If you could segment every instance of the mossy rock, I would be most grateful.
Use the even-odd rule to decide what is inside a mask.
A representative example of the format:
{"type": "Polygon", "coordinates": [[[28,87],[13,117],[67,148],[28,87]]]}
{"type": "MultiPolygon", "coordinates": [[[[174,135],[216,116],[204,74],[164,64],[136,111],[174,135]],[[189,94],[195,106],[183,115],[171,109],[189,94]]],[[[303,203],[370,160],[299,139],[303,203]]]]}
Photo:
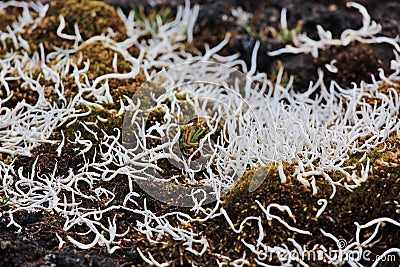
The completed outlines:
{"type": "Polygon", "coordinates": [[[60,23],[59,15],[63,15],[65,22],[65,27],[62,32],[71,35],[75,35],[74,23],[78,24],[79,30],[84,41],[91,37],[103,34],[107,34],[109,27],[116,35],[112,38],[117,41],[125,40],[126,36],[126,32],[124,24],[118,15],[114,8],[101,1],[85,0],[70,0],[64,1],[58,0],[51,3],[46,16],[38,25],[35,29],[30,32],[25,33],[24,38],[28,41],[30,46],[33,51],[38,49],[39,43],[43,43],[44,48],[48,51],[52,51],[54,47],[72,48],[75,42],[58,37],[56,33],[60,23]]]}

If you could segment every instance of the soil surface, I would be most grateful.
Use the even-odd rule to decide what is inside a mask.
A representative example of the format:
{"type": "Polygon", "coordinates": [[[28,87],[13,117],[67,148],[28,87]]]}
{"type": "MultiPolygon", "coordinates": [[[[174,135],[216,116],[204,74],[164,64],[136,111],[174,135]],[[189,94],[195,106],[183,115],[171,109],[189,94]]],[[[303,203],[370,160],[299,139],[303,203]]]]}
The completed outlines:
{"type": "MultiPolygon", "coordinates": [[[[356,9],[346,7],[347,0],[328,1],[304,0],[268,0],[254,1],[232,0],[217,1],[209,0],[197,0],[191,2],[200,5],[200,10],[195,30],[195,45],[200,50],[204,50],[204,44],[208,43],[211,47],[216,45],[223,40],[228,32],[231,36],[230,41],[220,54],[227,55],[239,53],[249,66],[254,45],[257,40],[261,42],[257,64],[259,70],[268,74],[273,77],[277,68],[283,65],[288,75],[293,75],[295,79],[294,88],[300,91],[304,91],[308,88],[309,82],[317,80],[317,70],[333,59],[338,59],[337,67],[345,66],[346,71],[341,71],[341,77],[334,76],[330,77],[345,86],[363,80],[370,80],[370,74],[377,74],[377,68],[388,70],[390,66],[390,60],[393,56],[392,49],[386,45],[361,45],[361,49],[358,49],[359,44],[334,51],[328,51],[317,60],[310,55],[302,54],[285,54],[272,57],[267,55],[267,52],[278,49],[289,43],[279,35],[280,17],[282,8],[286,8],[288,29],[301,28],[301,32],[306,32],[310,38],[319,40],[316,25],[322,25],[324,29],[332,32],[333,37],[338,38],[345,29],[359,29],[362,25],[362,17],[356,9]],[[232,14],[232,10],[241,9],[251,15],[247,23],[240,23],[232,14]]],[[[357,2],[365,6],[373,19],[382,25],[382,36],[396,37],[400,32],[400,1],[382,1],[364,0],[357,2]]],[[[133,3],[138,8],[148,13],[170,7],[172,12],[177,4],[183,5],[185,1],[181,0],[166,1],[162,0],[151,1],[133,0],[104,0],[109,4],[120,7],[125,11],[129,11],[133,3]]]]}
{"type": "MultiPolygon", "coordinates": [[[[371,74],[377,74],[377,68],[389,69],[390,60],[393,56],[392,49],[384,45],[368,45],[356,44],[343,48],[337,48],[325,51],[317,61],[309,54],[271,56],[266,55],[268,51],[279,49],[286,44],[286,40],[278,35],[281,9],[287,7],[288,28],[292,29],[299,27],[312,38],[317,38],[316,25],[321,25],[337,38],[343,30],[349,28],[358,29],[362,26],[361,16],[356,10],[345,7],[346,0],[329,1],[295,0],[273,0],[251,1],[227,0],[221,1],[199,0],[191,2],[200,4],[200,12],[195,28],[194,48],[203,51],[207,42],[211,47],[222,41],[228,32],[232,36],[228,44],[223,50],[222,54],[240,53],[240,57],[250,65],[252,49],[258,39],[261,43],[258,55],[258,69],[267,73],[272,79],[276,73],[277,68],[284,66],[287,77],[292,74],[295,78],[294,89],[304,92],[310,81],[316,80],[317,70],[335,58],[339,59],[337,64],[345,69],[339,76],[335,75],[327,76],[345,86],[350,86],[351,82],[357,82],[370,79],[371,74]],[[241,25],[231,12],[240,8],[251,15],[248,21],[241,25]]],[[[14,219],[23,227],[19,234],[14,227],[7,227],[9,222],[4,217],[0,218],[0,266],[64,266],[68,267],[91,266],[146,266],[134,248],[130,247],[120,249],[109,255],[105,248],[97,247],[87,251],[79,250],[69,243],[65,244],[62,249],[58,248],[59,242],[54,233],[63,226],[49,214],[42,212],[31,213],[23,212],[16,215],[14,219]]],[[[392,37],[400,34],[400,1],[387,1],[361,0],[357,1],[367,7],[373,19],[383,25],[382,35],[392,37]]],[[[147,15],[170,7],[172,17],[178,4],[184,4],[184,0],[154,0],[150,1],[136,0],[104,0],[110,5],[122,8],[126,13],[134,7],[147,15]]],[[[397,240],[389,240],[390,245],[400,245],[397,240]]],[[[394,263],[387,263],[380,266],[399,266],[394,263]]],[[[385,233],[390,235],[391,228],[387,228],[385,233]]],[[[115,181],[117,188],[119,180],[115,181]]],[[[400,237],[397,229],[397,239],[400,237]]]]}

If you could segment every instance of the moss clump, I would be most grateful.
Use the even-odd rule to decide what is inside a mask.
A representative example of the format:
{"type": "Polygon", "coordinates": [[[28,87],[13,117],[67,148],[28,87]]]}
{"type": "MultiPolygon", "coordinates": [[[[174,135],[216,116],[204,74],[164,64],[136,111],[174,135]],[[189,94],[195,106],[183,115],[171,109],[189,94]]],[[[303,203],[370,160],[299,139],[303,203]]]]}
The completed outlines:
{"type": "Polygon", "coordinates": [[[117,54],[117,73],[128,73],[131,69],[131,63],[124,60],[122,55],[115,51],[110,48],[106,47],[99,41],[92,43],[80,46],[74,55],[71,56],[71,58],[78,67],[83,67],[84,63],[89,60],[90,64],[89,69],[87,73],[89,79],[94,79],[99,76],[109,73],[114,73],[113,63],[114,55],[117,54]],[[80,64],[78,64],[78,58],[82,58],[80,64]]]}
{"type": "Polygon", "coordinates": [[[51,2],[47,15],[38,25],[33,31],[25,33],[24,38],[29,41],[29,45],[33,51],[38,49],[38,44],[42,42],[47,51],[52,50],[54,46],[68,48],[73,47],[74,41],[65,40],[58,37],[56,33],[60,23],[59,15],[63,15],[65,22],[65,27],[63,33],[71,35],[75,35],[74,23],[78,24],[81,36],[85,40],[96,35],[107,34],[110,28],[116,34],[113,38],[118,42],[126,38],[126,33],[123,21],[120,18],[114,8],[101,1],[83,0],[68,0],[66,1],[57,1],[51,2]]]}
{"type": "MultiPolygon", "coordinates": [[[[51,144],[42,144],[31,151],[32,157],[20,156],[15,157],[15,168],[23,167],[25,172],[26,173],[30,172],[37,157],[36,171],[37,173],[48,174],[52,173],[56,164],[57,164],[57,170],[56,174],[61,175],[67,175],[70,169],[75,170],[79,169],[82,165],[84,161],[83,157],[80,153],[85,146],[66,141],[62,150],[62,154],[58,155],[56,151],[59,143],[51,144]]],[[[53,140],[62,140],[61,130],[64,134],[66,140],[75,141],[78,130],[81,134],[80,139],[89,140],[92,142],[93,146],[85,155],[86,158],[92,158],[101,141],[104,136],[102,132],[103,131],[110,135],[115,135],[115,128],[122,130],[122,125],[123,117],[116,114],[116,112],[106,111],[108,110],[91,109],[91,113],[87,116],[77,120],[75,123],[69,126],[61,126],[55,131],[51,138],[53,140]],[[85,129],[82,125],[83,121],[88,127],[98,133],[97,139],[92,133],[85,130],[85,129]],[[105,119],[108,121],[101,121],[98,117],[105,119]]],[[[82,107],[82,112],[87,111],[87,107],[82,107]]]]}
{"type": "MultiPolygon", "coordinates": [[[[132,66],[130,62],[124,60],[123,56],[110,48],[106,47],[100,42],[94,42],[80,47],[75,54],[70,57],[76,65],[77,64],[79,68],[83,68],[86,61],[91,62],[87,74],[89,79],[93,80],[99,76],[111,73],[126,73],[130,72],[132,66]],[[114,69],[113,65],[114,55],[117,54],[117,70],[114,69]],[[81,59],[80,64],[78,64],[78,59],[81,59]]],[[[108,79],[108,84],[110,88],[110,93],[115,103],[106,104],[102,105],[108,108],[119,109],[119,100],[123,100],[127,104],[123,95],[127,95],[128,97],[132,97],[136,91],[145,80],[145,76],[143,74],[139,74],[133,79],[108,79]]],[[[71,77],[70,81],[72,87],[76,87],[75,82],[71,77]]]]}
{"type": "Polygon", "coordinates": [[[141,88],[142,84],[146,81],[146,79],[145,75],[140,73],[135,78],[135,79],[124,80],[110,79],[109,82],[110,90],[111,88],[110,93],[113,98],[114,102],[114,104],[103,104],[104,107],[109,108],[117,108],[117,104],[118,106],[121,99],[126,104],[127,104],[126,100],[123,95],[129,96],[127,97],[133,98],[138,89],[141,88]]]}
{"type": "MultiPolygon", "coordinates": [[[[238,226],[246,217],[260,214],[260,207],[255,203],[256,199],[265,207],[272,203],[289,206],[296,220],[295,221],[284,212],[273,209],[272,213],[281,217],[291,226],[310,231],[312,236],[302,235],[292,232],[282,225],[274,220],[268,221],[263,216],[263,225],[268,225],[264,240],[270,246],[287,244],[287,238],[296,238],[297,242],[310,245],[321,244],[327,246],[335,246],[334,242],[321,234],[320,229],[330,232],[337,237],[349,240],[354,237],[356,230],[354,222],[364,224],[374,219],[382,217],[389,217],[398,221],[400,217],[400,207],[397,201],[400,194],[400,154],[397,148],[400,144],[398,136],[393,136],[386,141],[388,148],[384,153],[379,151],[383,146],[379,147],[368,153],[373,170],[370,174],[368,180],[352,192],[342,187],[338,187],[335,197],[330,201],[332,189],[328,182],[321,177],[316,177],[318,193],[313,195],[311,189],[304,186],[294,177],[289,176],[293,171],[293,167],[289,164],[284,164],[284,171],[288,178],[285,184],[280,183],[277,167],[272,167],[265,182],[255,191],[251,193],[248,190],[249,184],[254,174],[255,170],[248,171],[225,198],[224,207],[235,225],[238,226]],[[321,198],[328,199],[328,205],[322,215],[316,219],[316,213],[320,207],[316,202],[321,198]]],[[[245,229],[242,233],[233,235],[220,229],[218,236],[211,234],[210,244],[218,244],[216,239],[221,237],[227,242],[221,242],[225,245],[218,246],[219,251],[244,251],[241,239],[255,244],[259,232],[251,229],[257,229],[257,223],[249,223],[249,229],[245,229]]],[[[374,256],[382,254],[387,248],[399,246],[400,234],[398,227],[386,223],[379,231],[383,238],[379,245],[370,248],[374,256]]],[[[363,154],[355,154],[349,159],[348,164],[357,162],[356,172],[361,168],[359,161],[363,154]]],[[[335,172],[329,173],[333,180],[343,179],[342,174],[335,172]]],[[[370,235],[374,229],[368,229],[365,233],[370,235]]]]}
{"type": "MultiPolygon", "coordinates": [[[[122,130],[123,122],[123,116],[118,116],[115,111],[109,111],[102,109],[92,108],[90,114],[78,120],[73,124],[68,127],[63,127],[65,138],[71,140],[75,140],[75,135],[79,130],[82,134],[81,139],[91,140],[93,147],[84,155],[89,158],[93,157],[96,150],[96,148],[98,152],[98,148],[101,143],[101,141],[104,137],[103,131],[108,135],[116,135],[115,129],[122,130]],[[95,136],[84,128],[81,123],[85,123],[92,130],[98,134],[95,136]],[[108,120],[106,121],[100,120],[99,117],[108,120]]],[[[84,148],[83,146],[76,144],[69,144],[77,148],[84,148]]],[[[83,107],[83,111],[88,108],[83,107]]]]}

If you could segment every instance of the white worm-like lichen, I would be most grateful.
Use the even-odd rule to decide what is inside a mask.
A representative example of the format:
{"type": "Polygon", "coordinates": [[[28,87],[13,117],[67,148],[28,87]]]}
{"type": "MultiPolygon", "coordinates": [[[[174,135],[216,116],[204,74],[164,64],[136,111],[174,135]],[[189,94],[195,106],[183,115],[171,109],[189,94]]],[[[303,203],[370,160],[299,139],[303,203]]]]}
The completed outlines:
{"type": "MultiPolygon", "coordinates": [[[[314,233],[290,225],[279,216],[271,213],[271,208],[276,208],[296,221],[289,206],[272,203],[264,206],[259,200],[255,202],[257,212],[236,224],[223,206],[222,191],[233,187],[237,178],[250,169],[276,163],[280,182],[285,183],[290,179],[285,172],[283,163],[291,163],[294,169],[290,176],[318,193],[317,185],[321,177],[332,186],[332,202],[338,185],[352,190],[367,181],[371,170],[371,162],[367,153],[385,142],[391,134],[400,134],[399,110],[400,106],[399,93],[391,87],[386,95],[378,89],[383,82],[392,85],[399,82],[400,62],[398,39],[375,36],[382,29],[361,5],[352,2],[347,5],[357,8],[363,17],[363,27],[358,30],[345,30],[339,39],[333,39],[331,33],[318,26],[319,41],[312,40],[303,34],[293,36],[293,45],[269,54],[309,52],[318,57],[318,50],[331,45],[346,45],[355,40],[368,43],[387,43],[393,46],[395,57],[391,62],[392,73],[387,75],[381,69],[378,82],[354,84],[352,88],[342,88],[336,82],[325,85],[322,70],[318,73],[320,78],[303,93],[296,93],[291,88],[292,78],[285,87],[281,85],[283,70],[279,71],[275,85],[262,73],[257,73],[257,54],[260,44],[256,42],[252,56],[250,69],[235,55],[223,57],[217,54],[229,41],[229,35],[218,45],[212,48],[206,46],[204,55],[193,55],[183,49],[183,43],[193,40],[193,30],[199,6],[191,8],[188,1],[184,7],[179,7],[175,20],[163,24],[160,18],[155,23],[135,21],[133,13],[126,16],[121,11],[117,11],[125,25],[128,38],[120,42],[111,39],[112,34],[95,36],[83,41],[78,25],[74,26],[75,35],[64,34],[65,21],[62,15],[56,34],[60,37],[75,42],[73,49],[56,48],[46,52],[42,44],[33,52],[21,34],[36,27],[46,14],[48,5],[11,1],[0,3],[0,10],[10,6],[23,8],[22,16],[5,32],[0,32],[0,40],[8,52],[0,60],[0,153],[13,156],[17,155],[30,156],[33,149],[45,143],[57,144],[56,153],[60,158],[70,144],[81,148],[78,153],[83,159],[80,165],[60,175],[57,163],[51,173],[41,174],[36,167],[43,154],[37,157],[31,169],[15,168],[13,161],[6,163],[0,160],[1,196],[9,199],[8,210],[0,214],[9,217],[9,225],[23,229],[14,219],[15,212],[42,210],[58,213],[65,222],[62,230],[68,232],[67,240],[83,250],[104,245],[111,254],[119,248],[120,240],[131,231],[137,231],[151,243],[168,243],[168,239],[178,240],[188,253],[201,257],[210,246],[206,236],[189,227],[191,222],[206,223],[217,216],[223,218],[236,235],[242,232],[248,222],[257,221],[256,244],[241,239],[248,252],[238,259],[218,253],[217,265],[246,266],[252,259],[261,266],[270,266],[263,252],[268,251],[278,254],[288,250],[287,245],[269,247],[264,237],[268,226],[263,224],[262,217],[279,222],[289,232],[308,236],[314,233]],[[180,212],[156,213],[147,207],[147,199],[134,189],[135,181],[147,179],[163,169],[156,163],[165,159],[177,161],[188,184],[196,184],[199,173],[203,175],[201,182],[213,188],[216,200],[214,208],[204,208],[204,190],[192,190],[191,195],[195,204],[192,208],[193,215],[180,212]],[[158,121],[146,129],[141,113],[149,111],[137,95],[126,95],[119,101],[112,95],[109,79],[131,80],[140,74],[153,79],[157,70],[179,64],[184,67],[165,69],[160,80],[166,89],[179,85],[179,93],[171,89],[160,95],[153,94],[154,105],[151,110],[163,110],[163,121],[158,121]],[[202,165],[192,156],[186,161],[176,150],[182,130],[173,119],[186,114],[180,103],[183,94],[187,103],[200,117],[210,117],[204,126],[208,131],[200,141],[195,153],[209,149],[209,161],[202,165]],[[121,130],[116,128],[112,133],[102,130],[94,123],[82,122],[96,110],[101,110],[103,114],[95,116],[99,123],[113,123],[108,114],[120,116],[132,111],[132,120],[136,126],[134,148],[128,148],[121,142],[121,130]],[[80,49],[96,42],[113,51],[112,72],[96,76],[90,75],[91,59],[84,62],[80,49]],[[121,176],[125,178],[128,190],[121,203],[116,203],[116,193],[103,185],[121,176]],[[37,95],[33,100],[20,99],[10,107],[11,100],[18,88],[11,87],[12,81],[19,81],[21,88],[29,89],[37,95]],[[118,217],[113,214],[118,211],[136,214],[135,229],[119,225],[118,217]],[[245,83],[228,83],[227,66],[243,70],[245,83]],[[350,154],[363,153],[359,172],[352,166],[346,166],[350,154]],[[53,140],[52,136],[58,128],[76,126],[80,128],[68,136],[65,129],[61,131],[61,140],[53,140]],[[65,93],[66,79],[71,79],[77,91],[67,99],[65,93]],[[130,65],[130,72],[118,73],[118,64],[121,60],[130,65]],[[186,79],[208,81],[213,83],[182,86],[186,79]],[[186,64],[212,60],[216,63],[206,70],[202,64],[186,64]],[[79,234],[91,236],[89,243],[82,243],[75,237],[79,234]],[[127,51],[133,45],[140,51],[136,59],[127,51]],[[175,128],[177,132],[161,144],[156,143],[160,138],[169,136],[175,128]],[[96,209],[87,204],[100,201],[104,207],[96,209]],[[105,106],[113,103],[118,110],[105,111],[105,106]],[[344,178],[336,181],[331,172],[341,173],[344,178]],[[219,130],[221,135],[217,141],[212,141],[212,135],[219,130]],[[79,225],[88,232],[75,233],[74,228],[79,225]],[[231,91],[218,88],[217,83],[229,86],[231,91]],[[49,88],[56,98],[56,102],[46,93],[49,88]],[[151,37],[144,41],[140,37],[149,33],[151,37]],[[156,145],[149,147],[149,141],[155,141],[156,145]],[[173,220],[181,222],[181,226],[174,225],[173,220]],[[367,99],[374,99],[377,103],[370,103],[367,99]],[[5,45],[11,39],[12,47],[5,45]],[[318,97],[310,98],[317,91],[318,97]]],[[[399,222],[390,218],[378,218],[364,225],[356,224],[355,241],[346,247],[345,251],[372,246],[382,222],[400,226],[399,222]],[[376,231],[364,241],[361,230],[374,226],[376,231]]],[[[168,266],[169,262],[159,263],[150,252],[143,253],[138,246],[137,251],[146,263],[158,266],[168,266]]],[[[282,264],[307,264],[301,259],[279,258],[282,264]]],[[[316,203],[322,206],[314,217],[319,217],[327,207],[327,199],[321,199],[316,203]]],[[[287,244],[291,244],[300,254],[305,249],[294,239],[289,238],[287,244]]],[[[344,264],[346,259],[336,260],[325,253],[323,257],[336,264],[344,264]]],[[[282,10],[281,27],[286,30],[286,11],[282,10]]],[[[340,72],[332,62],[325,67],[332,72],[340,72]]],[[[176,182],[176,177],[156,177],[161,180],[176,182]]],[[[321,229],[322,233],[336,242],[338,238],[321,229]]],[[[57,234],[60,248],[66,242],[57,234]]],[[[390,248],[383,255],[399,251],[395,248],[390,248]]]]}
{"type": "MultiPolygon", "coordinates": [[[[398,43],[398,39],[396,37],[395,39],[382,36],[374,36],[379,33],[380,33],[382,28],[380,24],[372,20],[366,8],[359,4],[354,2],[348,2],[346,7],[352,7],[357,9],[362,16],[362,21],[363,25],[359,30],[347,29],[341,33],[340,39],[334,39],[331,32],[324,30],[321,25],[317,25],[318,33],[320,40],[314,40],[310,38],[305,34],[293,34],[293,40],[294,46],[290,45],[287,45],[283,48],[267,53],[271,56],[275,56],[284,53],[311,53],[313,57],[317,58],[319,53],[318,51],[329,46],[346,46],[355,40],[364,43],[387,43],[391,45],[400,53],[400,47],[398,43]]],[[[281,18],[281,28],[286,27],[286,12],[283,8],[281,18]]]]}

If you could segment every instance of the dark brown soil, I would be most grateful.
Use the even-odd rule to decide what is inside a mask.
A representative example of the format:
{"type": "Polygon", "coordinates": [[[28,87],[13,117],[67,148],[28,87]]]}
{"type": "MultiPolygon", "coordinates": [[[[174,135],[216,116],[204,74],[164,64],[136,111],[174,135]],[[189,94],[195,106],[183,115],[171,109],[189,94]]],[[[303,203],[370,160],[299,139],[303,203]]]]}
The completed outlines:
{"type": "MultiPolygon", "coordinates": [[[[323,1],[303,0],[286,1],[276,0],[246,1],[234,0],[214,1],[210,0],[197,0],[192,2],[200,5],[200,11],[195,30],[195,45],[200,50],[204,50],[204,44],[215,45],[222,41],[227,33],[231,34],[230,42],[223,50],[221,54],[229,55],[240,52],[242,58],[250,65],[252,50],[256,41],[261,41],[257,64],[259,70],[265,72],[273,78],[277,67],[282,65],[289,75],[295,75],[294,90],[304,91],[308,88],[309,82],[317,80],[317,69],[333,59],[337,53],[342,54],[342,58],[348,58],[348,61],[338,61],[337,67],[345,66],[349,71],[345,72],[343,77],[334,77],[339,84],[347,86],[354,82],[359,82],[363,80],[370,80],[370,74],[377,75],[377,69],[381,67],[385,70],[389,70],[390,61],[393,57],[392,49],[384,45],[362,45],[361,51],[369,50],[368,54],[369,60],[355,60],[354,50],[358,50],[358,43],[337,51],[328,52],[322,61],[316,60],[310,55],[301,54],[295,55],[287,54],[271,57],[266,53],[283,47],[286,43],[275,38],[268,29],[273,28],[279,31],[280,15],[282,8],[287,7],[287,14],[288,28],[292,29],[298,26],[313,39],[318,39],[316,25],[322,25],[327,30],[331,31],[334,37],[338,38],[343,30],[350,28],[357,29],[362,26],[362,18],[356,9],[345,7],[346,0],[327,0],[323,1]],[[237,7],[242,7],[244,11],[251,13],[252,17],[246,25],[238,25],[230,12],[237,7]],[[349,63],[354,64],[361,64],[362,69],[368,69],[371,73],[365,73],[357,68],[347,67],[349,63]]],[[[383,26],[382,35],[392,37],[398,36],[400,29],[400,3],[396,1],[379,1],[366,0],[357,2],[365,5],[373,19],[379,22],[383,26]]],[[[105,0],[110,4],[120,6],[127,12],[133,3],[147,12],[157,9],[171,8],[178,4],[184,4],[183,0],[166,1],[162,0],[148,2],[139,0],[105,0]]]]}
{"type": "MultiPolygon", "coordinates": [[[[317,68],[322,66],[334,58],[338,58],[338,65],[344,66],[345,71],[339,76],[330,75],[327,79],[334,79],[345,86],[358,81],[370,79],[370,74],[377,74],[377,68],[381,67],[388,70],[393,51],[382,45],[354,44],[345,48],[336,48],[328,50],[317,60],[308,55],[284,55],[273,57],[267,56],[267,52],[284,46],[283,42],[274,38],[266,29],[271,27],[279,31],[280,10],[285,6],[288,10],[287,16],[289,29],[300,25],[312,37],[316,37],[316,25],[320,24],[326,29],[330,30],[336,38],[345,28],[359,28],[361,24],[361,15],[352,9],[346,9],[344,0],[326,0],[322,1],[302,0],[273,0],[251,1],[227,0],[222,1],[196,0],[200,7],[200,13],[195,29],[194,47],[200,51],[204,49],[204,44],[216,45],[230,32],[231,38],[229,44],[223,49],[222,54],[241,53],[241,58],[249,64],[254,44],[258,40],[262,41],[258,56],[258,69],[273,77],[278,66],[283,65],[288,75],[294,75],[296,81],[294,85],[296,90],[303,91],[307,88],[310,80],[316,80],[317,68]],[[240,26],[232,19],[231,10],[239,6],[254,15],[246,27],[240,26]]],[[[0,218],[0,266],[63,266],[67,267],[90,266],[147,266],[136,251],[136,246],[128,242],[121,244],[121,249],[112,254],[108,254],[105,247],[88,250],[79,250],[69,243],[65,244],[62,249],[58,248],[59,242],[54,234],[63,227],[58,219],[46,212],[23,212],[15,214],[15,219],[23,228],[19,234],[14,227],[7,227],[9,221],[3,217],[0,218]]],[[[382,190],[381,205],[364,207],[359,210],[334,210],[332,216],[340,216],[343,223],[359,219],[364,223],[376,216],[385,216],[384,209],[389,207],[382,205],[386,201],[391,201],[399,190],[399,176],[398,169],[391,179],[381,183],[372,182],[365,188],[374,191],[382,190]],[[393,190],[387,193],[389,187],[393,190]],[[379,213],[373,210],[380,209],[379,213]]],[[[364,0],[359,2],[367,7],[373,18],[383,25],[383,35],[394,37],[400,33],[400,3],[396,1],[382,1],[364,0]]],[[[210,237],[211,247],[240,255],[238,251],[238,235],[224,236],[226,232],[217,230],[228,226],[224,220],[218,220],[210,223],[213,227],[204,230],[205,235],[210,237]]],[[[120,7],[127,12],[133,5],[147,14],[167,8],[171,8],[171,17],[177,4],[184,4],[183,0],[168,1],[164,0],[147,1],[135,0],[104,0],[109,4],[120,7]]],[[[44,172],[51,172],[54,160],[58,160],[58,168],[79,167],[79,158],[46,154],[47,162],[37,162],[44,172]]],[[[173,241],[167,249],[174,259],[173,266],[188,266],[189,262],[198,262],[202,267],[216,260],[209,255],[202,259],[183,259],[173,241]]],[[[289,204],[293,199],[286,196],[291,195],[290,184],[286,187],[270,183],[264,190],[271,190],[269,194],[276,193],[277,200],[289,204]]],[[[400,247],[400,232],[388,225],[382,233],[388,237],[385,246],[400,247]]],[[[345,194],[341,206],[350,207],[349,201],[360,201],[360,206],[365,196],[361,193],[350,196],[345,194]]],[[[169,208],[151,199],[147,206],[155,211],[169,208]]],[[[112,184],[107,184],[107,188],[124,188],[119,184],[125,181],[121,178],[112,180],[112,184]]],[[[31,167],[35,157],[20,160],[18,164],[31,167]]],[[[164,253],[156,246],[140,244],[155,253],[164,253]]],[[[306,190],[295,192],[298,199],[312,194],[306,190]]],[[[354,226],[347,223],[345,228],[354,234],[354,226]]],[[[126,224],[133,224],[135,218],[126,217],[126,224]]],[[[396,171],[391,169],[385,169],[381,175],[396,171]]],[[[338,234],[349,238],[350,234],[346,231],[338,234]]],[[[400,266],[392,262],[380,266],[400,266]]],[[[380,247],[375,253],[383,252],[386,247],[380,247]]],[[[228,204],[227,208],[235,209],[235,204],[228,204]]],[[[253,200],[259,196],[248,196],[253,200]]],[[[317,227],[314,221],[310,227],[317,227]]],[[[334,233],[340,229],[331,229],[334,233]]],[[[122,198],[124,192],[119,192],[122,198]]]]}

